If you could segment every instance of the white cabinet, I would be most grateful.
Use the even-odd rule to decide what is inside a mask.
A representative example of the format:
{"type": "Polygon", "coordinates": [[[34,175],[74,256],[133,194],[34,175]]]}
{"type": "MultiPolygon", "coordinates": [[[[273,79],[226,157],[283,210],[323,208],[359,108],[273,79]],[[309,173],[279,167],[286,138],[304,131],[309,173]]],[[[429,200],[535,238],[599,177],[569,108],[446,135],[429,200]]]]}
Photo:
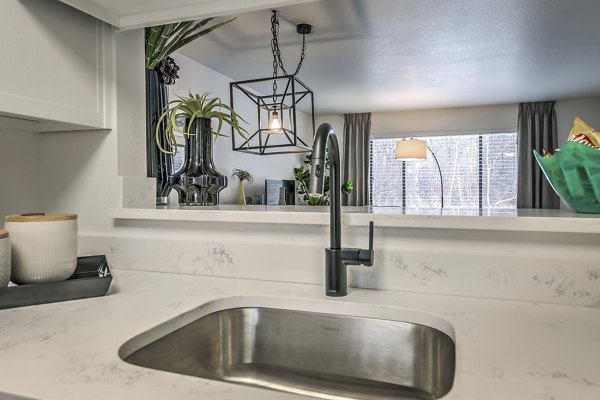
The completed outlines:
{"type": "Polygon", "coordinates": [[[7,121],[24,121],[35,126],[37,131],[110,128],[110,115],[108,111],[110,84],[110,75],[112,71],[112,28],[103,22],[57,1],[39,0],[1,0],[0,5],[0,31],[2,60],[0,64],[0,114],[5,126],[7,121]]]}
{"type": "Polygon", "coordinates": [[[159,0],[129,0],[125,1],[105,0],[59,0],[121,29],[129,29],[162,24],[179,21],[198,19],[215,16],[229,15],[263,9],[272,8],[278,8],[291,5],[310,2],[316,0],[173,0],[169,1],[159,0]]]}

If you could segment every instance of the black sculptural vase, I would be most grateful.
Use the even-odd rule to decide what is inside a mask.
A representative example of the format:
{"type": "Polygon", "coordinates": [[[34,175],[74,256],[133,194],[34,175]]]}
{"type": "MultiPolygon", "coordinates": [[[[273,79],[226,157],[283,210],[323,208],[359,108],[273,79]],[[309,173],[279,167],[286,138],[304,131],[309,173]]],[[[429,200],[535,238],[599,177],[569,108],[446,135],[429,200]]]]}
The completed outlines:
{"type": "MultiPolygon", "coordinates": [[[[180,205],[197,206],[219,205],[219,193],[228,185],[228,179],[216,169],[213,159],[213,136],[210,119],[202,118],[196,118],[190,128],[190,135],[185,135],[185,147],[184,160],[180,169],[170,176],[171,187],[177,191],[180,205]]],[[[186,119],[186,128],[190,122],[186,119]]]]}
{"type": "MultiPolygon", "coordinates": [[[[169,178],[173,172],[173,155],[160,151],[156,142],[156,129],[159,118],[168,105],[168,87],[162,80],[156,70],[145,70],[146,75],[145,77],[146,85],[146,116],[147,176],[156,178],[156,204],[161,205],[168,204],[168,197],[171,190],[169,183],[169,178]]],[[[159,139],[163,148],[168,148],[163,132],[166,127],[168,119],[166,118],[161,122],[159,139]]]]}

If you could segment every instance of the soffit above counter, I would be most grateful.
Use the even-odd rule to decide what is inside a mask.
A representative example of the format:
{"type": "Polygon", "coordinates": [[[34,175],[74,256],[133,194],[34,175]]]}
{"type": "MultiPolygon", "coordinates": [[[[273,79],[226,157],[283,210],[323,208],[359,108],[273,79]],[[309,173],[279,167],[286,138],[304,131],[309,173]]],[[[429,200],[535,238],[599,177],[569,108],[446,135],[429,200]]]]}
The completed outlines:
{"type": "MultiPolygon", "coordinates": [[[[448,229],[498,231],[519,231],[561,233],[591,233],[600,234],[600,215],[579,214],[563,210],[522,209],[516,210],[489,209],[473,210],[444,209],[440,215],[440,209],[412,209],[404,210],[399,207],[343,207],[342,224],[348,226],[367,226],[372,220],[376,227],[397,228],[448,229]]],[[[124,208],[114,208],[109,210],[110,217],[119,220],[139,220],[205,222],[222,222],[266,224],[329,225],[329,207],[299,206],[249,206],[221,205],[204,207],[124,208]]]]}
{"type": "Polygon", "coordinates": [[[167,2],[162,2],[154,0],[130,0],[125,2],[116,0],[60,0],[60,1],[107,23],[124,30],[188,20],[201,19],[216,16],[221,16],[272,8],[310,2],[316,0],[179,0],[167,2]]]}

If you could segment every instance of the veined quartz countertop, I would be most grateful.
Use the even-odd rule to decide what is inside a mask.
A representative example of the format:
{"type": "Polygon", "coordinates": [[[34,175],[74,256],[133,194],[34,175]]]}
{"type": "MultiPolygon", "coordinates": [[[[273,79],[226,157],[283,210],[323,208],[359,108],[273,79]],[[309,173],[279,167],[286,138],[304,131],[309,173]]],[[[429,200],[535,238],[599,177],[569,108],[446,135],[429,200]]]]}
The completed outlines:
{"type": "Polygon", "coordinates": [[[325,298],[322,286],[117,270],[110,293],[107,297],[20,308],[0,311],[0,399],[22,396],[26,398],[66,400],[73,399],[179,399],[262,399],[298,399],[302,396],[141,368],[124,362],[118,356],[119,347],[134,336],[180,314],[213,300],[235,296],[273,296],[342,303],[351,308],[353,303],[419,310],[436,314],[454,326],[457,346],[457,363],[454,387],[444,399],[529,400],[597,400],[600,396],[600,309],[399,292],[352,289],[346,298],[325,298]]]}
{"type": "MultiPolygon", "coordinates": [[[[398,207],[349,206],[343,207],[342,223],[351,226],[366,226],[371,220],[379,227],[393,227],[517,231],[588,233],[600,233],[600,214],[580,214],[564,210],[516,209],[405,209],[398,207]]],[[[247,206],[221,205],[219,206],[193,207],[121,208],[113,208],[108,212],[113,219],[221,222],[320,225],[329,225],[329,207],[321,206],[247,206]]]]}

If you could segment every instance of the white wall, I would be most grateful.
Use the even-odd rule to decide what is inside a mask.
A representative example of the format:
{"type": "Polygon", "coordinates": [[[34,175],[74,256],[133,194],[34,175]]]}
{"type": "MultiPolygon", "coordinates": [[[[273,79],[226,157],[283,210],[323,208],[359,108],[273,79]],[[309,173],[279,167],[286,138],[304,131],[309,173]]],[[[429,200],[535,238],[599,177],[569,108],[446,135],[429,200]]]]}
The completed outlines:
{"type": "Polygon", "coordinates": [[[40,199],[41,195],[40,180],[40,144],[37,133],[5,128],[0,128],[0,228],[4,223],[4,219],[6,215],[41,211],[41,204],[40,199]]]}
{"type": "MultiPolygon", "coordinates": [[[[40,149],[41,204],[46,213],[77,213],[80,235],[111,231],[114,221],[108,216],[108,210],[117,205],[117,175],[118,157],[117,136],[118,132],[125,137],[138,132],[130,132],[125,124],[122,130],[113,129],[46,133],[39,135],[40,149]]],[[[115,37],[112,31],[110,45],[106,50],[106,65],[110,66],[106,77],[107,85],[107,101],[112,105],[117,105],[115,73],[115,37]]],[[[129,111],[135,104],[127,108],[121,104],[116,107],[110,107],[110,126],[117,127],[116,112],[120,106],[119,112],[129,111]]],[[[130,65],[130,74],[136,74],[134,56],[132,60],[126,58],[121,61],[130,65]]],[[[132,102],[144,97],[143,92],[132,98],[132,102]]],[[[130,54],[136,54],[136,47],[131,47],[126,51],[130,54]]],[[[134,119],[140,116],[127,113],[129,118],[134,119]]],[[[145,143],[143,148],[137,148],[141,153],[145,155],[145,143]]],[[[120,90],[127,92],[128,86],[121,86],[120,90]]],[[[127,149],[123,145],[120,150],[127,149]]]]}
{"type": "MultiPolygon", "coordinates": [[[[372,138],[382,138],[406,135],[417,137],[422,136],[443,135],[457,133],[492,133],[513,132],[517,130],[518,104],[505,104],[501,105],[480,106],[438,109],[397,111],[395,112],[373,113],[371,134],[372,138]]],[[[600,130],[600,97],[557,100],[556,107],[559,144],[564,142],[576,116],[580,117],[595,129],[600,130]]],[[[331,122],[341,138],[343,132],[343,115],[318,115],[317,120],[317,125],[324,122],[331,122]]]]}
{"type": "MultiPolygon", "coordinates": [[[[231,151],[231,137],[220,137],[215,141],[214,154],[214,161],[219,171],[229,177],[229,186],[222,191],[220,200],[222,204],[235,204],[238,185],[237,178],[231,178],[231,171],[235,168],[245,169],[251,172],[254,177],[254,183],[245,185],[245,192],[247,196],[257,193],[264,193],[264,179],[293,179],[293,168],[300,164],[301,155],[293,154],[261,156],[231,151]]],[[[229,84],[233,79],[194,61],[180,54],[176,53],[173,57],[181,69],[179,73],[180,78],[170,90],[170,99],[176,99],[175,95],[187,96],[189,91],[196,93],[212,92],[212,95],[221,98],[223,102],[229,104],[229,84]]],[[[255,114],[257,108],[243,107],[236,106],[236,111],[242,116],[255,114]]],[[[301,132],[306,124],[306,115],[299,113],[299,127],[301,132]]],[[[224,125],[222,133],[227,135],[231,134],[229,126],[224,125]]],[[[171,196],[171,202],[176,204],[176,197],[174,192],[171,196]]]]}
{"type": "Polygon", "coordinates": [[[46,213],[76,213],[79,217],[79,230],[81,234],[110,230],[113,221],[108,217],[108,209],[116,206],[117,198],[117,131],[107,131],[66,132],[43,134],[40,138],[42,150],[41,159],[41,203],[46,213]]]}
{"type": "MultiPolygon", "coordinates": [[[[417,110],[411,110],[391,112],[378,112],[372,113],[371,138],[383,138],[407,135],[417,137],[421,136],[442,135],[458,133],[499,133],[515,131],[517,122],[517,104],[504,104],[502,105],[480,106],[453,108],[417,110]]],[[[323,115],[318,117],[318,122],[330,122],[341,136],[343,129],[343,115],[323,115]]]]}
{"type": "Polygon", "coordinates": [[[116,33],[116,84],[118,89],[116,94],[117,110],[116,114],[118,135],[118,174],[122,176],[131,176],[146,177],[145,95],[144,34],[143,29],[138,29],[116,33]]]}
{"type": "Polygon", "coordinates": [[[341,142],[343,135],[344,119],[343,115],[318,115],[315,122],[316,126],[316,130],[322,123],[329,123],[333,127],[338,138],[341,142]]]}
{"type": "Polygon", "coordinates": [[[440,135],[460,133],[502,133],[515,131],[517,121],[516,117],[517,107],[513,104],[506,104],[502,105],[482,106],[438,109],[401,111],[397,112],[374,113],[372,120],[372,137],[377,138],[393,137],[399,134],[409,134],[416,137],[421,136],[440,135]]]}

